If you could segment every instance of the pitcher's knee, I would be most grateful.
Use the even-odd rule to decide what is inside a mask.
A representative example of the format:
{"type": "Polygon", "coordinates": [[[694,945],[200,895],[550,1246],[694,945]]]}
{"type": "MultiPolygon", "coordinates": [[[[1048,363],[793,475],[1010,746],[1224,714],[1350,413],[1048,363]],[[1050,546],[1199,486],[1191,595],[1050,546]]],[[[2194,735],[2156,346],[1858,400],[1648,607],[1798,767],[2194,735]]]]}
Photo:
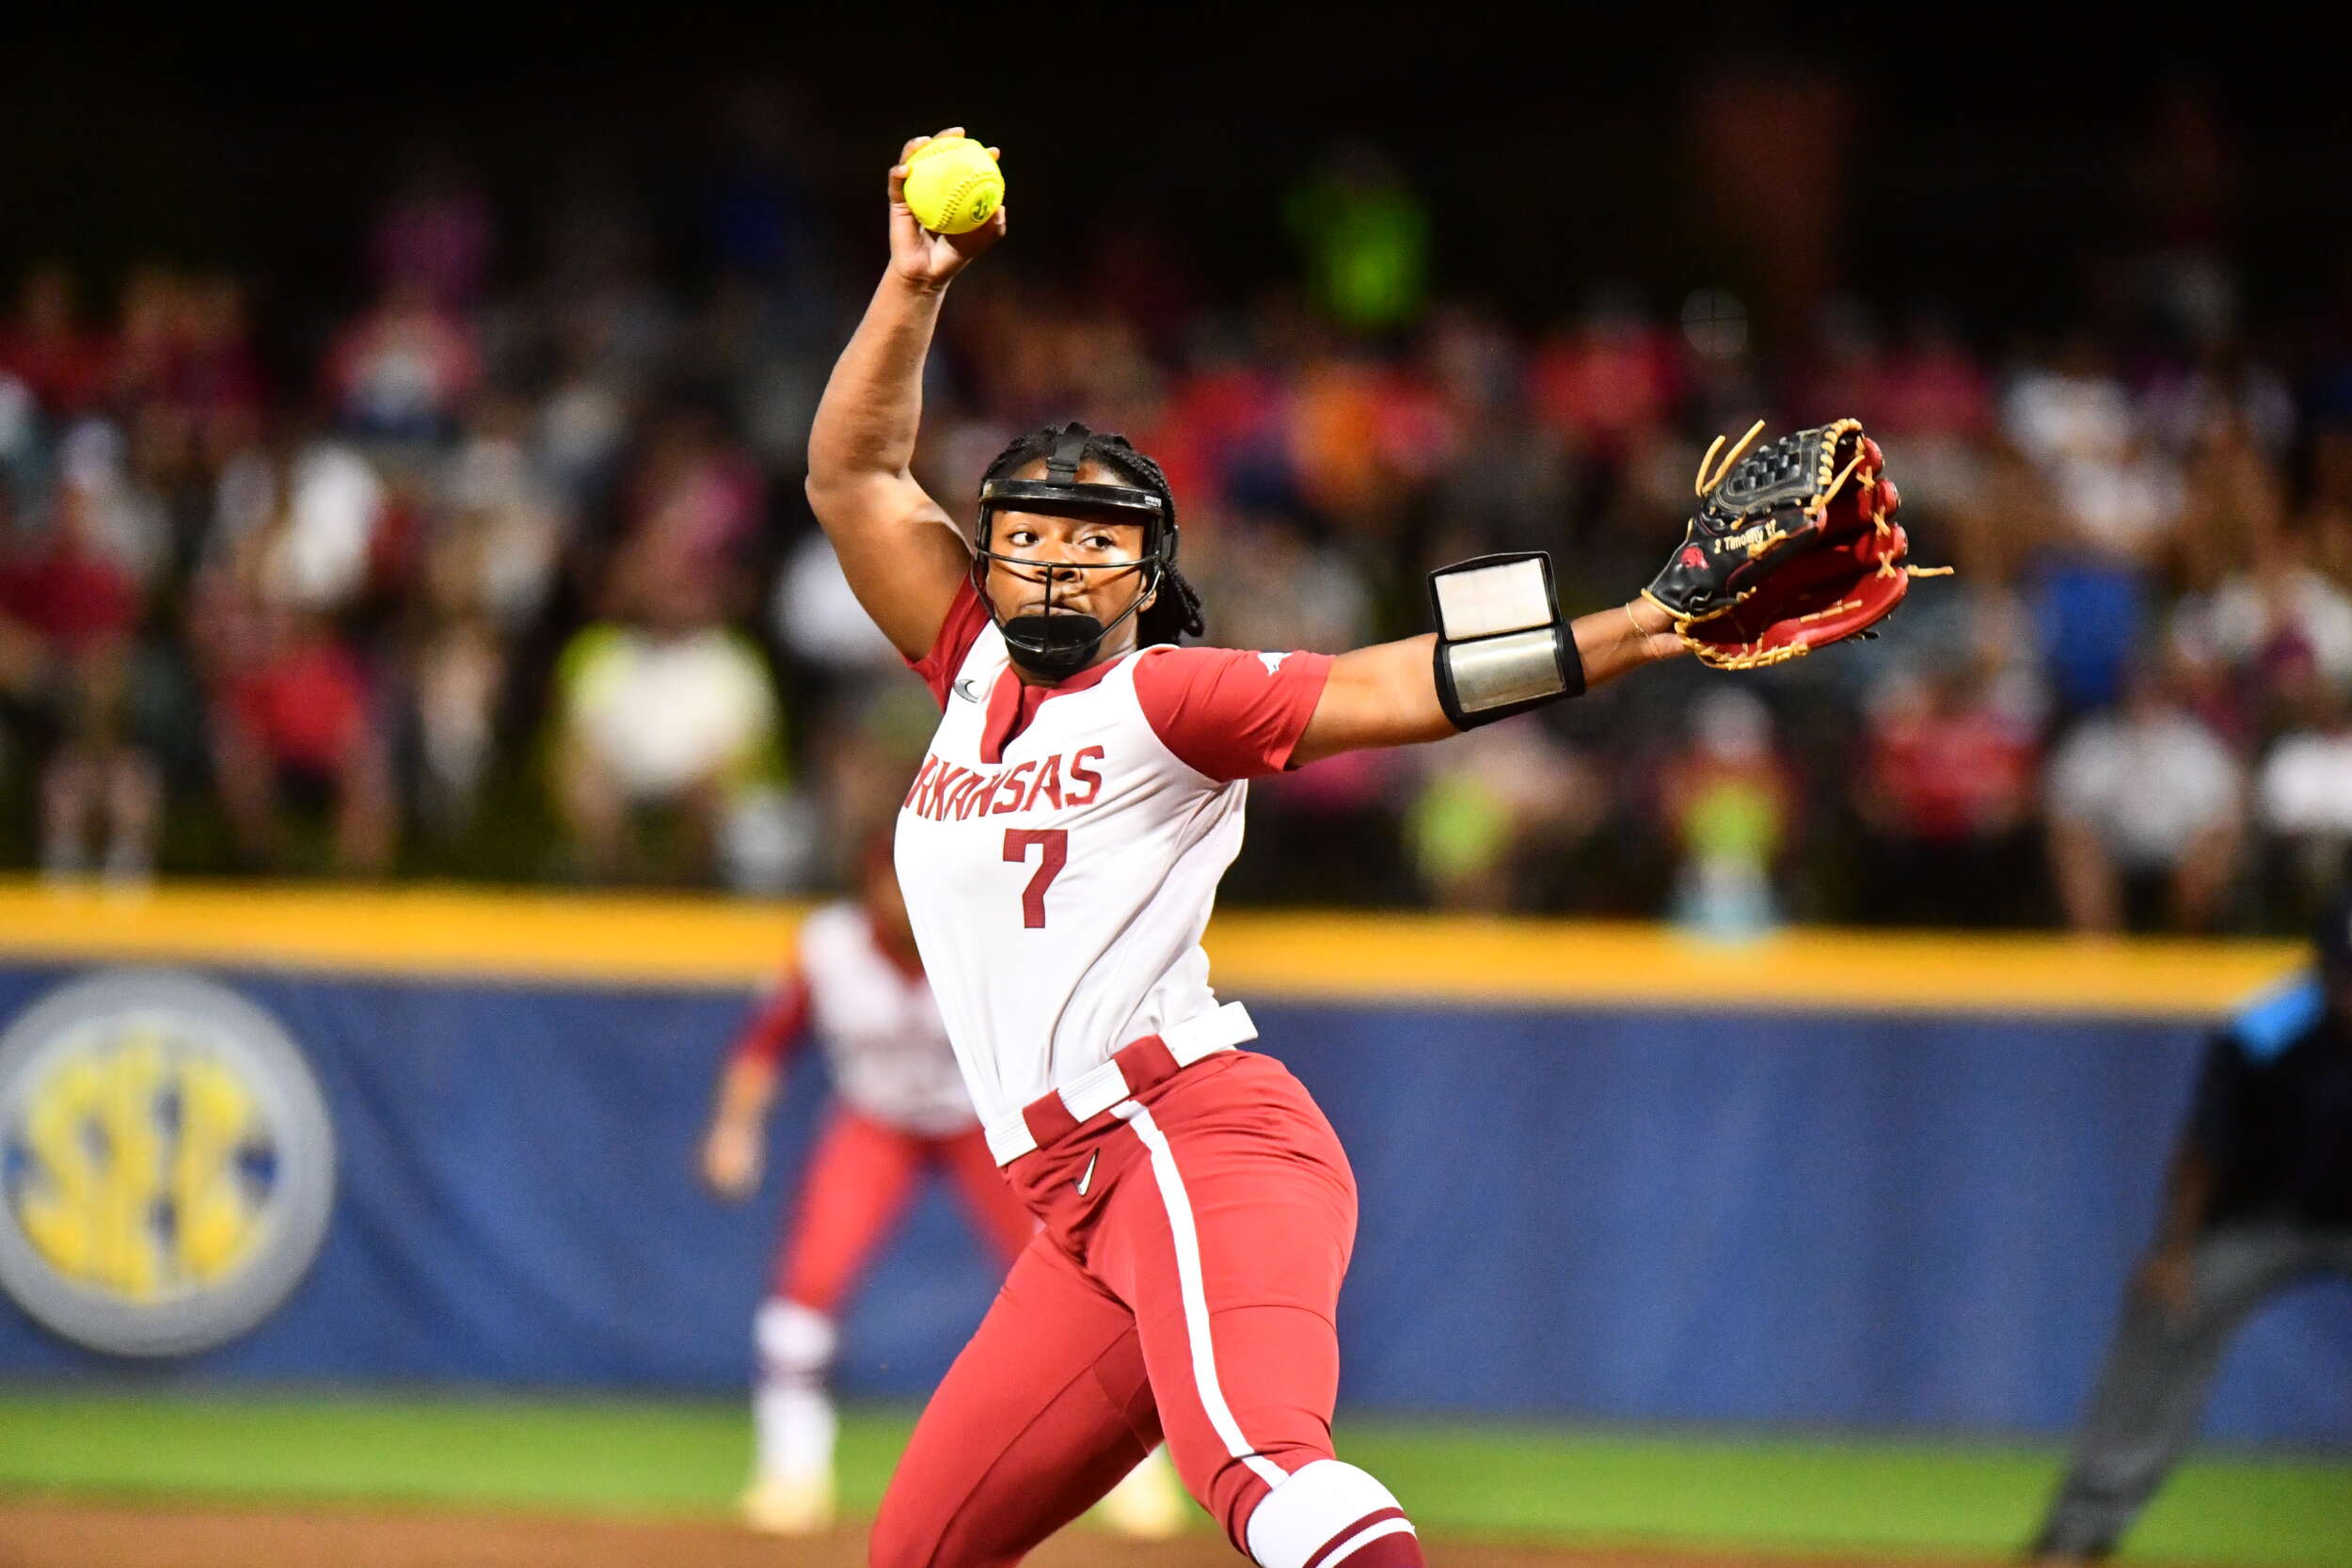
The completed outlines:
{"type": "Polygon", "coordinates": [[[1424,1561],[1412,1525],[1395,1497],[1369,1473],[1333,1458],[1318,1458],[1268,1485],[1262,1481],[1238,1499],[1248,1511],[1238,1517],[1219,1512],[1233,1540],[1263,1568],[1421,1568],[1424,1561]]]}

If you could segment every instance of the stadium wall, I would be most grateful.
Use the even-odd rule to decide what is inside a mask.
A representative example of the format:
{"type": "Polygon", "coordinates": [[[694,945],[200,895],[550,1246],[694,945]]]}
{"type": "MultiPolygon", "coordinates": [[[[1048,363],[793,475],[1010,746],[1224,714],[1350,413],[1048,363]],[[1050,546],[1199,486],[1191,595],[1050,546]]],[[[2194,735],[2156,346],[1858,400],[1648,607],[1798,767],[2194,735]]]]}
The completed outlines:
{"type": "MultiPolygon", "coordinates": [[[[2296,961],[2283,946],[1797,935],[1728,960],[1731,992],[1667,1006],[1693,952],[1646,927],[1253,916],[1221,922],[1213,942],[1225,990],[1249,1001],[1269,1049],[1310,1085],[1346,1141],[1363,1191],[1363,1224],[1343,1310],[1347,1400],[1361,1406],[1525,1417],[2052,1432],[2074,1419],[2154,1206],[2158,1175],[2210,1017],[2296,961]]],[[[749,1315],[763,1287],[788,1179],[739,1210],[711,1202],[694,1181],[693,1156],[718,1062],[745,1008],[744,987],[784,949],[795,911],[737,904],[186,890],[134,906],[0,888],[0,1022],[93,970],[183,965],[226,982],[297,1040],[323,1089],[339,1148],[340,1186],[319,1257],[281,1307],[236,1340],[193,1356],[140,1361],[100,1355],[0,1307],[0,1375],[181,1382],[375,1381],[727,1391],[750,1376],[749,1315]]],[[[851,1393],[916,1396],[941,1373],[990,1297],[990,1266],[936,1192],[875,1271],[851,1317],[841,1372],[851,1393]]],[[[2250,1325],[2228,1361],[2208,1430],[2229,1440],[2352,1446],[2352,1310],[2341,1285],[2290,1295],[2250,1325]]],[[[789,1179],[820,1115],[820,1067],[803,1060],[773,1133],[773,1170],[789,1179]]],[[[28,1167],[8,1150],[12,1193],[28,1167]]]]}

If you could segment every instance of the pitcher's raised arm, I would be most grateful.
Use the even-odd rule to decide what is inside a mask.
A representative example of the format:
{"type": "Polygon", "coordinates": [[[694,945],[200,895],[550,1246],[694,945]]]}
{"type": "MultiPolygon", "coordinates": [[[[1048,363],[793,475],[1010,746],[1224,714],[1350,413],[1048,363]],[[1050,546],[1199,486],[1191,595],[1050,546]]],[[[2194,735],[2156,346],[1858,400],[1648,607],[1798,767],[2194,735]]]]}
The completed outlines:
{"type": "Polygon", "coordinates": [[[911,659],[928,652],[969,568],[970,549],[948,515],[914,478],[911,468],[920,420],[923,368],[946,288],[958,271],[1007,231],[1004,208],[967,234],[945,235],[925,230],[904,201],[906,162],[930,136],[909,140],[888,176],[890,262],[856,331],[834,369],[811,429],[806,490],[813,511],[834,545],[852,592],[881,629],[911,659]]]}

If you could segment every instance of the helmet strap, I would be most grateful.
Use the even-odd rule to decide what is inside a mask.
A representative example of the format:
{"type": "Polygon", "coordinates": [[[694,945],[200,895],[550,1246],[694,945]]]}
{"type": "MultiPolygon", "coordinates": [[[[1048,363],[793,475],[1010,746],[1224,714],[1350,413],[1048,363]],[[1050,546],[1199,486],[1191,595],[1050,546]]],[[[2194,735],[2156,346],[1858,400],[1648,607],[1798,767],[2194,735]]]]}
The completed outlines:
{"type": "Polygon", "coordinates": [[[1073,421],[1056,434],[1055,440],[1046,456],[1046,480],[1051,483],[1073,483],[1094,433],[1083,425],[1073,421]]]}

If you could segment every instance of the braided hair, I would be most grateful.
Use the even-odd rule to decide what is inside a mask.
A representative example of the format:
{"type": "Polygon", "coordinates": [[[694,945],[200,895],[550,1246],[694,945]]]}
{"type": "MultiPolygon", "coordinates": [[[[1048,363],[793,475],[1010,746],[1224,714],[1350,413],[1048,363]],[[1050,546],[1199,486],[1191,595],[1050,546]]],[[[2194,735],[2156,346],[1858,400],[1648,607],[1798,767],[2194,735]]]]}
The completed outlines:
{"type": "MultiPolygon", "coordinates": [[[[1091,460],[1114,470],[1124,483],[1157,495],[1162,499],[1168,546],[1153,602],[1136,614],[1138,646],[1175,644],[1184,637],[1200,637],[1204,629],[1200,594],[1177,566],[1176,499],[1162,469],[1152,458],[1134,448],[1122,433],[1087,431],[1081,461],[1091,460]]],[[[1047,458],[1065,431],[1086,428],[1073,422],[1073,426],[1041,428],[1017,436],[990,463],[981,482],[1005,478],[1028,463],[1047,458]]]]}

